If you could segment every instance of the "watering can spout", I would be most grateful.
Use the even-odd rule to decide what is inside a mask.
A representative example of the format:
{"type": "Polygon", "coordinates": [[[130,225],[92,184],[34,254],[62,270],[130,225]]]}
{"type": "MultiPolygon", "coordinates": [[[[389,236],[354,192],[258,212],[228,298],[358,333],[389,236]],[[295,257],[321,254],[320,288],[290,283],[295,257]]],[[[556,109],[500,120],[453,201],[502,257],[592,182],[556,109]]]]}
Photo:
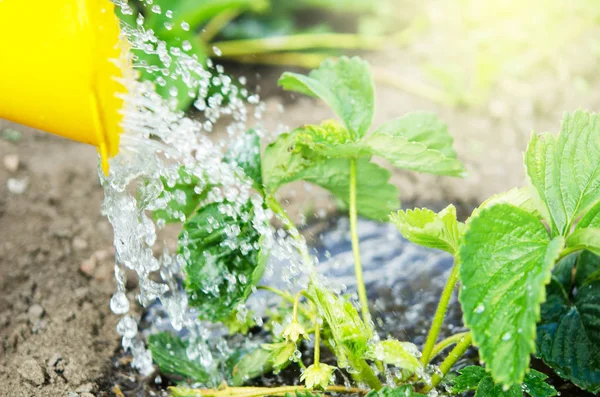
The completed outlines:
{"type": "Polygon", "coordinates": [[[102,158],[103,172],[108,173],[108,159],[117,153],[121,129],[123,96],[127,92],[122,82],[128,66],[124,51],[125,45],[120,33],[119,22],[114,12],[114,5],[108,0],[64,0],[60,1],[38,0],[33,2],[20,0],[0,0],[0,51],[2,60],[0,64],[0,117],[74,140],[97,146],[102,158]]]}

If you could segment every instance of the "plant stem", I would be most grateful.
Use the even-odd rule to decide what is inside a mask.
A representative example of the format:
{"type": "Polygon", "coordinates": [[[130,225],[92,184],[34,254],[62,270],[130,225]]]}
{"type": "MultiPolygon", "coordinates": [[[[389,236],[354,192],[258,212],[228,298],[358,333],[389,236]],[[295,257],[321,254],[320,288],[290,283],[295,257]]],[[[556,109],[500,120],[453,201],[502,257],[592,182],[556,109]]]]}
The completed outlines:
{"type": "Polygon", "coordinates": [[[326,33],[322,34],[300,34],[284,36],[255,39],[232,40],[216,42],[212,44],[219,49],[223,56],[233,56],[257,54],[284,51],[295,51],[313,49],[352,49],[375,50],[383,48],[386,38],[382,36],[370,36],[354,34],[336,33],[326,33]]]}
{"type": "Polygon", "coordinates": [[[297,316],[299,303],[303,291],[301,291],[297,293],[294,299],[293,306],[293,317],[292,321],[294,322],[298,322],[297,316]]]}
{"type": "Polygon", "coordinates": [[[239,16],[243,11],[242,9],[226,9],[211,19],[205,26],[200,34],[200,38],[207,44],[226,26],[233,20],[239,16]]]}
{"type": "Polygon", "coordinates": [[[435,373],[432,377],[431,384],[426,386],[422,391],[427,392],[438,386],[441,381],[460,357],[461,357],[472,344],[472,333],[468,332],[458,343],[441,364],[440,363],[439,369],[442,375],[435,373]]]}
{"type": "MultiPolygon", "coordinates": [[[[293,304],[295,304],[295,298],[290,294],[286,292],[270,286],[259,285],[255,288],[262,290],[268,291],[283,298],[284,299],[293,304]]],[[[306,318],[310,319],[314,316],[310,312],[303,307],[298,304],[298,308],[306,318]]],[[[300,291],[298,295],[305,295],[305,291],[300,291]]]]}
{"type": "Polygon", "coordinates": [[[286,52],[284,53],[269,53],[253,55],[240,55],[234,56],[222,55],[221,58],[230,59],[237,62],[247,64],[253,64],[277,66],[290,66],[311,69],[318,68],[323,61],[329,57],[323,54],[291,52],[286,52]]]}
{"type": "Polygon", "coordinates": [[[459,333],[451,336],[441,341],[437,344],[434,347],[431,353],[431,355],[430,359],[433,359],[435,357],[442,351],[450,345],[458,343],[467,333],[468,332],[462,332],[464,333],[459,333]]]}
{"type": "MultiPolygon", "coordinates": [[[[224,389],[194,389],[182,387],[170,387],[174,397],[250,397],[275,396],[282,396],[288,393],[312,391],[304,386],[282,386],[273,388],[265,387],[227,387],[224,389]]],[[[327,387],[325,391],[339,393],[368,394],[369,390],[334,385],[327,387]]]]}
{"type": "Polygon", "coordinates": [[[315,367],[318,367],[320,362],[320,325],[318,319],[315,319],[315,329],[314,356],[314,363],[315,367]]]}
{"type": "Polygon", "coordinates": [[[443,323],[447,308],[458,279],[459,273],[459,263],[455,256],[455,263],[443,291],[426,341],[421,358],[421,362],[423,365],[427,365],[431,358],[431,354],[443,323]]]}
{"type": "Polygon", "coordinates": [[[576,247],[568,247],[564,248],[560,254],[558,259],[556,260],[556,264],[567,256],[573,253],[581,250],[581,247],[576,247]]]}
{"type": "Polygon", "coordinates": [[[350,161],[350,184],[349,211],[351,234],[351,240],[354,259],[354,263],[357,286],[363,321],[369,326],[371,322],[371,318],[369,310],[366,288],[364,282],[363,273],[360,256],[359,242],[357,228],[357,213],[356,196],[357,174],[357,162],[355,158],[351,158],[350,161]]]}
{"type": "Polygon", "coordinates": [[[291,303],[294,304],[295,300],[293,296],[290,294],[286,292],[273,287],[261,285],[259,285],[255,288],[262,290],[268,291],[272,293],[281,297],[291,303]]]}
{"type": "Polygon", "coordinates": [[[379,379],[367,362],[362,358],[355,360],[351,365],[360,372],[353,375],[356,380],[363,381],[373,390],[378,390],[382,388],[382,385],[379,379]]]}

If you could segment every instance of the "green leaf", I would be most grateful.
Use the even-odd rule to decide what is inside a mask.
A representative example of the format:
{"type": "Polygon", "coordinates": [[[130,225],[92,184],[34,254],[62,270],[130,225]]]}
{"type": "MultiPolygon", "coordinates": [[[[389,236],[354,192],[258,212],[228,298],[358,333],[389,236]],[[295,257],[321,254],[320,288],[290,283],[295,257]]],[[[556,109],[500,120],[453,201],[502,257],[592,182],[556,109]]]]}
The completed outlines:
{"type": "Polygon", "coordinates": [[[477,389],[477,387],[482,379],[489,376],[483,367],[479,366],[468,366],[458,371],[459,375],[454,379],[454,383],[452,389],[452,393],[458,394],[477,389]]]}
{"type": "Polygon", "coordinates": [[[585,214],[577,224],[574,231],[567,237],[567,246],[573,250],[582,250],[586,249],[600,256],[600,201],[588,211],[585,214]]]}
{"type": "Polygon", "coordinates": [[[489,376],[483,378],[479,384],[475,393],[475,397],[521,397],[523,396],[520,385],[514,385],[507,390],[505,386],[499,384],[495,384],[493,378],[489,376]]]}
{"type": "Polygon", "coordinates": [[[299,151],[307,158],[352,158],[368,156],[375,154],[387,159],[396,167],[444,175],[462,176],[464,172],[463,166],[456,158],[456,154],[452,146],[452,139],[441,122],[436,127],[438,132],[427,127],[433,124],[432,117],[436,120],[434,116],[427,114],[425,124],[420,121],[420,117],[410,114],[396,121],[397,123],[386,124],[373,134],[366,138],[359,141],[354,141],[346,129],[334,121],[326,121],[319,125],[307,125],[291,132],[296,136],[294,144],[294,150],[299,151]],[[414,130],[410,130],[410,123],[414,123],[414,130]],[[389,130],[396,126],[400,129],[397,131],[389,130]]]}
{"type": "Polygon", "coordinates": [[[576,230],[568,236],[567,240],[567,248],[573,250],[588,250],[600,256],[600,228],[581,228],[576,230]]]}
{"type": "Polygon", "coordinates": [[[161,333],[150,335],[149,340],[148,347],[152,354],[152,359],[159,367],[162,372],[169,375],[181,376],[186,380],[203,383],[207,383],[210,379],[210,375],[198,360],[190,360],[187,355],[186,351],[189,345],[189,343],[167,332],[161,332],[161,333]]]}
{"type": "Polygon", "coordinates": [[[229,10],[233,11],[238,10],[241,12],[253,7],[253,4],[264,4],[264,0],[179,0],[175,1],[171,0],[154,0],[150,2],[144,2],[140,1],[145,10],[146,20],[144,24],[147,29],[152,29],[160,40],[176,37],[182,33],[195,32],[199,26],[205,23],[210,19],[222,12],[229,10]],[[181,25],[184,21],[191,27],[187,30],[184,30],[181,25]],[[153,11],[153,6],[159,6],[161,11],[157,13],[153,11]],[[167,16],[168,9],[172,12],[172,17],[167,16]]]}
{"type": "Polygon", "coordinates": [[[187,110],[198,94],[199,81],[206,79],[186,66],[194,56],[198,58],[192,62],[199,62],[203,64],[207,58],[205,49],[199,45],[193,33],[182,31],[179,35],[165,40],[167,49],[176,48],[183,52],[180,56],[169,55],[161,59],[154,50],[148,53],[140,49],[131,49],[134,56],[134,67],[140,71],[142,80],[153,81],[157,93],[166,100],[171,102],[173,110],[187,110]],[[191,49],[186,51],[182,50],[184,40],[190,43],[191,49]]]}
{"type": "MultiPolygon", "coordinates": [[[[397,210],[400,205],[398,188],[388,182],[391,176],[391,172],[371,162],[365,158],[357,160],[357,189],[356,194],[358,215],[380,221],[386,219],[390,212],[397,210]]],[[[350,160],[341,158],[326,160],[304,170],[296,175],[296,179],[303,180],[316,184],[328,190],[347,207],[349,203],[350,185],[350,160]]]]}
{"type": "Polygon", "coordinates": [[[230,335],[237,335],[235,334],[247,335],[250,329],[258,325],[257,324],[254,318],[255,312],[249,311],[244,314],[243,318],[240,319],[240,313],[236,310],[231,313],[226,319],[222,320],[223,325],[227,327],[230,335]]]}
{"type": "Polygon", "coordinates": [[[232,382],[233,386],[238,386],[242,385],[247,381],[254,378],[269,372],[274,368],[271,359],[271,351],[260,348],[257,349],[243,356],[233,368],[232,375],[232,382]]]}
{"type": "Polygon", "coordinates": [[[434,149],[430,149],[423,143],[416,141],[411,141],[403,136],[397,136],[376,132],[366,138],[364,142],[371,150],[373,154],[383,157],[387,160],[394,166],[398,168],[440,175],[463,177],[466,173],[462,163],[455,158],[445,156],[442,152],[434,149]]]}
{"type": "Polygon", "coordinates": [[[402,342],[392,339],[378,342],[376,344],[369,346],[369,349],[365,355],[365,358],[373,361],[378,360],[386,364],[394,366],[408,371],[414,373],[421,369],[422,365],[417,357],[418,351],[417,347],[413,344],[408,342],[402,342]]]}
{"type": "Polygon", "coordinates": [[[513,205],[533,214],[541,218],[542,216],[532,194],[532,186],[526,186],[521,188],[514,188],[506,192],[495,195],[486,200],[476,209],[472,213],[471,217],[474,217],[481,210],[497,204],[504,203],[513,205]]]}
{"type": "Polygon", "coordinates": [[[284,341],[268,344],[264,344],[259,348],[243,356],[233,368],[233,385],[238,386],[243,384],[247,381],[272,371],[279,372],[291,363],[290,357],[292,357],[296,347],[294,343],[284,341]]]}
{"type": "Polygon", "coordinates": [[[425,397],[428,395],[424,394],[415,392],[411,385],[404,385],[394,388],[384,387],[379,390],[372,390],[367,393],[365,397],[425,397]]]}
{"type": "Polygon", "coordinates": [[[542,305],[542,317],[537,329],[538,334],[537,343],[538,356],[548,365],[554,369],[558,375],[572,382],[579,387],[594,393],[600,392],[600,279],[597,275],[600,270],[600,258],[594,254],[584,251],[577,258],[576,270],[577,274],[572,283],[572,278],[567,279],[563,278],[561,283],[558,278],[554,278],[551,284],[547,287],[548,301],[542,305]]]}
{"type": "Polygon", "coordinates": [[[450,205],[437,214],[428,209],[417,209],[397,212],[390,215],[391,222],[395,224],[403,236],[407,239],[415,243],[426,247],[440,249],[448,252],[454,255],[457,253],[462,229],[464,225],[459,223],[456,218],[456,208],[452,205],[450,205]]]}
{"type": "MultiPolygon", "coordinates": [[[[584,251],[579,254],[579,256],[573,255],[574,258],[577,258],[576,266],[575,285],[579,286],[592,279],[593,275],[597,273],[600,269],[600,256],[599,256],[588,251],[584,251]]],[[[570,287],[572,278],[570,276],[567,283],[562,284],[566,290],[570,290],[570,287]]]]}
{"type": "Polygon", "coordinates": [[[364,136],[371,125],[374,111],[374,85],[368,63],[357,57],[350,58],[341,56],[337,61],[330,59],[323,62],[319,68],[312,71],[308,76],[286,72],[279,80],[278,84],[285,89],[320,98],[326,102],[341,119],[349,130],[352,140],[357,140],[364,136]]]}
{"type": "Polygon", "coordinates": [[[552,269],[565,243],[561,237],[551,240],[543,224],[531,213],[508,204],[498,204],[480,212],[471,221],[460,248],[460,278],[463,284],[459,297],[464,313],[465,324],[472,330],[475,344],[480,347],[480,357],[486,364],[496,382],[510,386],[521,383],[528,367],[530,354],[535,351],[535,327],[540,311],[539,305],[545,300],[545,285],[550,281],[552,269]]]}
{"type": "Polygon", "coordinates": [[[538,135],[534,134],[530,142],[526,153],[525,160],[529,177],[543,203],[546,205],[550,223],[554,232],[566,235],[574,221],[593,206],[600,200],[600,115],[578,111],[573,114],[566,114],[562,124],[561,132],[557,138],[548,133],[538,135]]]}
{"type": "Polygon", "coordinates": [[[312,165],[312,160],[295,150],[296,138],[296,133],[284,133],[279,135],[275,141],[267,146],[262,161],[262,175],[263,181],[268,192],[273,193],[282,185],[298,179],[298,174],[312,165]]]}
{"type": "Polygon", "coordinates": [[[376,129],[374,133],[378,133],[398,137],[403,137],[410,142],[417,142],[429,149],[439,151],[444,157],[456,159],[457,155],[453,147],[453,137],[447,132],[447,127],[435,114],[426,112],[413,112],[406,114],[399,118],[387,122],[376,129]]]}
{"type": "Polygon", "coordinates": [[[222,203],[212,203],[200,208],[185,224],[179,240],[179,250],[185,260],[185,285],[190,305],[198,308],[200,318],[215,321],[226,319],[234,309],[248,297],[255,282],[259,280],[263,270],[266,256],[260,254],[260,236],[253,224],[253,207],[249,201],[239,215],[234,216],[226,214],[229,203],[222,203]]]}
{"type": "Polygon", "coordinates": [[[205,199],[209,190],[204,182],[184,167],[183,166],[178,169],[178,175],[176,180],[169,180],[165,177],[161,177],[161,181],[163,185],[163,193],[162,191],[158,199],[168,199],[166,207],[167,208],[153,211],[153,218],[156,220],[161,219],[169,223],[185,221],[194,211],[203,199],[205,199]]]}
{"type": "Polygon", "coordinates": [[[549,377],[544,374],[533,369],[529,369],[531,370],[526,374],[525,379],[521,388],[527,394],[532,397],[548,397],[557,396],[558,394],[554,387],[544,381],[549,377]]]}
{"type": "Polygon", "coordinates": [[[370,149],[360,142],[356,142],[352,140],[346,128],[333,120],[327,120],[318,125],[307,125],[293,131],[296,137],[295,142],[295,151],[301,152],[305,157],[316,159],[320,157],[331,158],[346,158],[371,155],[370,149]]]}
{"type": "Polygon", "coordinates": [[[459,394],[474,390],[477,390],[476,396],[486,397],[491,396],[517,396],[522,397],[522,391],[533,397],[551,397],[557,395],[556,390],[551,386],[545,383],[546,375],[535,370],[531,369],[527,373],[521,386],[515,385],[506,390],[499,385],[495,385],[492,378],[483,367],[475,366],[470,366],[464,368],[459,371],[459,376],[455,378],[452,390],[453,394],[459,394]]]}
{"type": "Polygon", "coordinates": [[[368,348],[367,344],[372,335],[372,331],[361,319],[357,311],[351,303],[334,294],[327,289],[312,283],[308,287],[308,292],[316,306],[320,316],[322,317],[335,342],[334,349],[338,358],[339,367],[346,367],[348,364],[347,359],[353,357],[358,358],[362,358],[368,348]]]}
{"type": "Polygon", "coordinates": [[[600,201],[590,209],[581,219],[577,224],[575,230],[587,228],[600,228],[600,201]]]}
{"type": "Polygon", "coordinates": [[[228,152],[224,157],[224,161],[240,168],[245,176],[251,180],[255,189],[262,191],[263,189],[260,142],[260,138],[256,130],[251,129],[234,142],[228,152]]]}
{"type": "MultiPolygon", "coordinates": [[[[262,163],[264,183],[268,192],[272,194],[282,185],[298,180],[303,180],[320,186],[328,190],[347,207],[349,202],[350,174],[350,160],[345,158],[338,158],[324,159],[318,156],[310,158],[306,151],[296,147],[297,132],[281,134],[275,141],[266,148],[262,163]]],[[[398,198],[399,193],[396,187],[388,182],[391,176],[391,172],[371,162],[366,157],[357,161],[357,206],[359,215],[376,220],[384,220],[390,212],[396,210],[400,205],[398,198]],[[376,190],[376,195],[372,194],[376,190]]]]}

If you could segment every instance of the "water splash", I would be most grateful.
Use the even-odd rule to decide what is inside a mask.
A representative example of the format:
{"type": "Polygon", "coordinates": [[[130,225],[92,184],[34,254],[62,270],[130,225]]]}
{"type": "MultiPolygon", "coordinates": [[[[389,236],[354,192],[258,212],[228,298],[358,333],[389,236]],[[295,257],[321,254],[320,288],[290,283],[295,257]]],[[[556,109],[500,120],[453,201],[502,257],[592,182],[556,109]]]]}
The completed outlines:
{"type": "MultiPolygon", "coordinates": [[[[131,310],[133,306],[126,296],[127,270],[135,272],[139,290],[136,299],[144,309],[159,301],[164,315],[156,318],[147,332],[166,327],[185,333],[189,342],[188,357],[198,361],[210,372],[216,373],[220,361],[229,355],[231,350],[223,337],[225,331],[213,324],[199,321],[197,311],[188,305],[188,298],[181,285],[185,263],[185,250],[178,251],[171,246],[176,237],[163,221],[152,220],[152,211],[167,210],[167,204],[173,199],[182,204],[186,199],[182,191],[166,192],[163,184],[173,188],[179,182],[189,182],[192,177],[198,180],[198,191],[214,185],[203,204],[220,203],[220,210],[236,216],[243,216],[243,207],[250,200],[254,205],[253,224],[261,236],[261,244],[276,258],[287,260],[293,270],[287,274],[290,283],[303,274],[303,266],[297,258],[295,243],[286,233],[274,231],[270,225],[273,213],[262,206],[262,198],[252,190],[251,184],[238,168],[221,160],[231,141],[239,146],[245,143],[238,138],[249,128],[249,114],[259,121],[265,108],[257,94],[249,95],[242,78],[237,84],[224,72],[224,68],[209,61],[203,65],[196,56],[188,55],[189,43],[182,43],[182,48],[169,47],[138,21],[136,26],[124,26],[123,31],[133,51],[127,54],[136,70],[153,75],[157,86],[164,86],[170,78],[182,81],[201,116],[193,119],[176,110],[176,96],[182,93],[174,86],[168,91],[172,98],[162,99],[151,82],[138,82],[135,75],[126,76],[123,82],[130,92],[124,97],[123,124],[119,154],[110,161],[110,174],[106,177],[99,172],[105,195],[102,211],[113,226],[116,252],[115,274],[117,289],[110,302],[111,311],[122,316],[117,327],[124,349],[131,351],[133,357],[132,364],[144,376],[153,371],[151,354],[146,348],[139,324],[140,320],[131,310]],[[228,135],[220,141],[208,136],[217,124],[228,135]],[[148,64],[142,54],[159,58],[160,66],[148,64]],[[219,86],[219,92],[209,95],[209,88],[219,86]]],[[[226,232],[229,236],[228,243],[235,244],[236,229],[231,227],[226,232]]],[[[263,137],[266,133],[259,123],[252,126],[263,137]]],[[[125,3],[119,4],[124,15],[131,11],[125,3]]],[[[185,222],[185,214],[170,212],[174,216],[185,222]]],[[[164,12],[155,4],[151,12],[164,12]]],[[[267,274],[273,276],[273,270],[268,265],[267,274]]]]}

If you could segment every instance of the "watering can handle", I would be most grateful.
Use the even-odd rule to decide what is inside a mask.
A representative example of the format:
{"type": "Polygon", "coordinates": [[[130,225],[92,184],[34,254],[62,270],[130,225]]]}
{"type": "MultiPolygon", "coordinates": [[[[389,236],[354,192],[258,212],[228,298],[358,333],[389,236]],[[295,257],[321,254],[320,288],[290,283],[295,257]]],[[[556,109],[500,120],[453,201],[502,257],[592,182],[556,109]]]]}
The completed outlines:
{"type": "Polygon", "coordinates": [[[108,159],[117,153],[121,128],[123,99],[121,94],[127,93],[122,79],[129,69],[125,55],[126,45],[120,34],[119,23],[110,0],[38,0],[34,1],[12,0],[0,0],[0,51],[2,58],[0,65],[0,117],[74,140],[97,146],[102,158],[103,172],[108,173],[108,159]]]}

